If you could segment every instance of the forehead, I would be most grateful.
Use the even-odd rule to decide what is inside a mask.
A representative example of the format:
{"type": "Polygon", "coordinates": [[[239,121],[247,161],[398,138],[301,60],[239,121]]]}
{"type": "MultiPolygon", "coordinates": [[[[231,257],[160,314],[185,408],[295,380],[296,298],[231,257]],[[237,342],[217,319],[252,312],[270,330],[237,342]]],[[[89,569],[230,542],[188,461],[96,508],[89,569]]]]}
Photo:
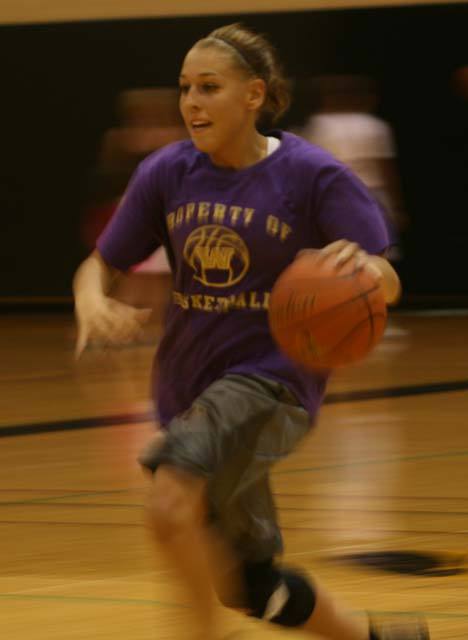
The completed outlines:
{"type": "Polygon", "coordinates": [[[180,72],[181,76],[196,76],[210,74],[214,74],[224,76],[240,75],[240,71],[236,65],[234,59],[229,53],[214,45],[210,46],[199,46],[195,45],[187,54],[185,58],[180,72]]]}

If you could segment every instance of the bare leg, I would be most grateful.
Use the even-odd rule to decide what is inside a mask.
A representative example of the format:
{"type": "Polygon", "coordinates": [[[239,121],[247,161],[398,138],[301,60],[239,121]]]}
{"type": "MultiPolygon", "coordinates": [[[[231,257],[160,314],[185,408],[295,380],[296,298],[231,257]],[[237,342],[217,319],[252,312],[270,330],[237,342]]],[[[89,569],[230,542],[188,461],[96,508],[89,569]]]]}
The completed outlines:
{"type": "Polygon", "coordinates": [[[215,602],[212,584],[212,575],[208,550],[207,530],[204,524],[206,508],[205,494],[206,486],[204,480],[167,466],[161,466],[155,474],[150,499],[149,509],[151,524],[157,541],[182,580],[194,609],[198,624],[193,630],[193,637],[202,636],[208,640],[214,635],[215,623],[215,602]]]}
{"type": "Polygon", "coordinates": [[[316,602],[313,614],[301,629],[314,635],[333,640],[369,640],[369,626],[367,622],[359,620],[349,611],[335,602],[329,593],[319,586],[314,585],[316,593],[316,602]]]}

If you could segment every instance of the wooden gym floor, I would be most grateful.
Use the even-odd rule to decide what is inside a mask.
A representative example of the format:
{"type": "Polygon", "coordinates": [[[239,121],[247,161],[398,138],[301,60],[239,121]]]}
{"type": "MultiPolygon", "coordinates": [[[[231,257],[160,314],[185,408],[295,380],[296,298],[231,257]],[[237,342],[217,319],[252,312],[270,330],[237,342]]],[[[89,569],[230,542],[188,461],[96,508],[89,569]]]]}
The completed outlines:
{"type": "MultiPolygon", "coordinates": [[[[151,544],[144,521],[145,481],[135,457],[152,432],[148,387],[148,374],[158,325],[152,326],[143,344],[104,353],[88,352],[78,364],[73,363],[74,319],[65,315],[7,316],[0,319],[0,441],[0,636],[19,640],[88,639],[136,640],[184,638],[191,614],[183,592],[151,544]]],[[[358,612],[368,610],[398,618],[411,611],[427,615],[434,639],[465,638],[468,631],[468,422],[468,315],[454,314],[443,315],[394,314],[384,341],[365,363],[335,375],[330,384],[328,398],[315,431],[299,451],[275,469],[274,484],[286,545],[285,560],[307,569],[358,612]]],[[[229,639],[294,637],[231,613],[226,613],[224,633],[229,639]]]]}

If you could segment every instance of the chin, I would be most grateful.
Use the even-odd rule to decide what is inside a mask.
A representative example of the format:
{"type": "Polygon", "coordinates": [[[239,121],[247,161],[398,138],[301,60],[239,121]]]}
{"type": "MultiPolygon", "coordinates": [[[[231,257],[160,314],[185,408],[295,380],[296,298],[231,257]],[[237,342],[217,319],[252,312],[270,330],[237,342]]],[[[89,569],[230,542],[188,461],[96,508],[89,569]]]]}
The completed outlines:
{"type": "Polygon", "coordinates": [[[211,154],[216,151],[216,147],[213,143],[206,140],[203,140],[193,137],[191,139],[195,147],[200,151],[209,154],[211,154]]]}
{"type": "Polygon", "coordinates": [[[208,152],[208,147],[210,146],[206,144],[199,140],[192,138],[191,139],[195,147],[199,150],[203,152],[208,152]]]}

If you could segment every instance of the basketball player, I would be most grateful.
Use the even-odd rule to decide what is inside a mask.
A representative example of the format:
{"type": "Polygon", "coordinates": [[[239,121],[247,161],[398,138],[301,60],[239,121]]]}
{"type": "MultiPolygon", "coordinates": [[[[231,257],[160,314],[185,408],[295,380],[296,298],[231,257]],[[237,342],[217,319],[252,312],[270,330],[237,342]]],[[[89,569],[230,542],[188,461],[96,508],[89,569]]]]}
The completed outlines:
{"type": "Polygon", "coordinates": [[[296,136],[275,130],[264,136],[258,131],[279,118],[288,106],[288,91],[271,46],[265,39],[235,24],[218,29],[196,43],[186,56],[180,74],[180,109],[191,139],[173,144],[142,161],[119,209],[97,244],[97,249],[79,268],[74,282],[79,333],[78,353],[92,340],[126,341],[138,330],[148,313],[112,301],[107,295],[113,279],[164,244],[173,270],[173,297],[154,367],[154,396],[166,439],[144,450],[140,461],[153,474],[149,511],[156,540],[183,579],[200,621],[192,636],[209,640],[217,636],[211,585],[217,582],[220,564],[211,562],[210,532],[215,530],[237,565],[240,589],[218,590],[223,603],[280,626],[293,627],[332,640],[367,640],[371,638],[428,639],[424,626],[417,623],[397,631],[369,628],[337,605],[324,590],[297,571],[284,568],[275,559],[283,548],[268,478],[272,464],[289,453],[311,428],[323,397],[326,377],[301,372],[276,349],[269,332],[267,318],[268,296],[277,277],[302,249],[316,248],[333,255],[337,265],[350,261],[369,271],[382,288],[387,303],[397,300],[400,286],[397,275],[383,256],[388,240],[380,214],[361,182],[328,154],[296,136]]]}
{"type": "Polygon", "coordinates": [[[337,75],[320,77],[315,80],[320,100],[320,110],[309,118],[303,130],[300,134],[307,140],[329,151],[353,171],[367,187],[380,205],[386,222],[391,244],[386,254],[393,263],[400,258],[399,235],[406,223],[403,211],[402,196],[396,162],[396,147],[393,133],[389,124],[373,113],[377,102],[377,97],[374,84],[369,77],[348,75],[344,76],[337,75]]]}

